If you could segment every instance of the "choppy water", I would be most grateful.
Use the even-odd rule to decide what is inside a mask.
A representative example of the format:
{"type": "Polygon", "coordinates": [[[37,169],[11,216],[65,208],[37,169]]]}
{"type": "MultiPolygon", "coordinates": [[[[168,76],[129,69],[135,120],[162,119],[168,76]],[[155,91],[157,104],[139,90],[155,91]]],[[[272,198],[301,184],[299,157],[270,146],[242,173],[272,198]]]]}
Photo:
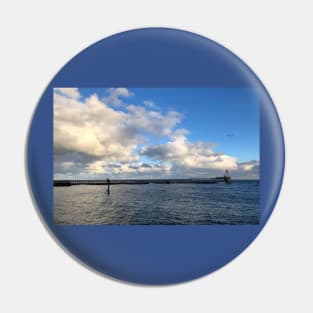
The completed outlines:
{"type": "Polygon", "coordinates": [[[106,185],[81,185],[66,187],[54,187],[54,221],[58,224],[173,224],[259,224],[259,181],[235,181],[228,185],[223,183],[213,184],[157,184],[135,185],[112,185],[110,196],[106,192],[106,185]]]}

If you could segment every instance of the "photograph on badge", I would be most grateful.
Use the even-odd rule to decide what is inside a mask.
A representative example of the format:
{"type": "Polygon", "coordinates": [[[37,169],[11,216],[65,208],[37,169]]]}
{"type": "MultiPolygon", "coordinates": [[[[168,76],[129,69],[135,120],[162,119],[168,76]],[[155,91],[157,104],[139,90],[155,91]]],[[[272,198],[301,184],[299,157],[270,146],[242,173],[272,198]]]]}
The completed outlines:
{"type": "Polygon", "coordinates": [[[53,89],[53,144],[54,148],[53,207],[54,223],[60,225],[234,225],[259,224],[260,180],[260,119],[258,90],[251,88],[137,88],[116,87],[90,88],[62,87],[53,89]]]}

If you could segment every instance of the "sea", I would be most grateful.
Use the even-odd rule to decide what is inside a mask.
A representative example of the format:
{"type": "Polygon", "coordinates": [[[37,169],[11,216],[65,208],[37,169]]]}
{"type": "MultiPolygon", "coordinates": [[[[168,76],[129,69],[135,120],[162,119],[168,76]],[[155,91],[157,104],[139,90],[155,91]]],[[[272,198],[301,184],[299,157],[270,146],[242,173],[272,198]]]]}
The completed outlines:
{"type": "Polygon", "coordinates": [[[259,180],[236,180],[229,184],[222,183],[210,184],[159,184],[153,183],[138,185],[110,185],[110,194],[107,194],[107,185],[76,185],[65,187],[54,187],[54,220],[55,224],[77,225],[196,225],[227,224],[231,225],[244,224],[259,224],[259,180]]]}

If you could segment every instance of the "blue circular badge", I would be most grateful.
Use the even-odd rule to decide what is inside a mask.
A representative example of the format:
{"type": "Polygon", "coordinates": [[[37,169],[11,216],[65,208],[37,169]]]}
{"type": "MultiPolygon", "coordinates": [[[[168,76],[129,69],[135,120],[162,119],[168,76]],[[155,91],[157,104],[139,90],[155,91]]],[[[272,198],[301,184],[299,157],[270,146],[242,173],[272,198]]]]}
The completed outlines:
{"type": "Polygon", "coordinates": [[[280,122],[271,98],[255,74],[233,53],[213,41],[195,34],[174,29],[148,28],[124,32],[102,40],[84,50],[67,63],[52,80],[41,97],[30,127],[27,150],[28,175],[34,199],[44,221],[58,242],[85,265],[101,273],[126,281],[145,284],[172,284],[194,279],[219,269],[241,253],[256,237],[270,217],[280,190],[284,171],[284,142],[280,122]]]}

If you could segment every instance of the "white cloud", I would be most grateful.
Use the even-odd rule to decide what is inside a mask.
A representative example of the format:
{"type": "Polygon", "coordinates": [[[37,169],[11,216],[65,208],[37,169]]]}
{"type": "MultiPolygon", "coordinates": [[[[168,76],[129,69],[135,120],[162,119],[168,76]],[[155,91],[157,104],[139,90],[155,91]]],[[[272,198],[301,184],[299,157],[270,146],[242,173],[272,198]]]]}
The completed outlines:
{"type": "Polygon", "coordinates": [[[128,120],[128,126],[134,129],[140,130],[146,133],[150,133],[161,137],[170,135],[177,124],[181,122],[183,116],[179,113],[174,111],[170,111],[165,114],[155,111],[147,111],[144,107],[133,105],[128,105],[127,109],[131,116],[131,119],[128,120]]]}
{"type": "Polygon", "coordinates": [[[256,160],[253,160],[251,161],[239,163],[238,164],[237,174],[242,177],[257,178],[259,178],[260,174],[260,162],[256,160]]]}
{"type": "Polygon", "coordinates": [[[110,88],[106,90],[108,91],[106,92],[109,94],[102,99],[107,103],[112,104],[118,106],[122,104],[123,102],[121,98],[128,98],[132,96],[133,94],[126,88],[110,88]]]}
{"type": "Polygon", "coordinates": [[[62,95],[68,98],[77,99],[81,98],[80,97],[80,94],[78,90],[78,88],[54,88],[54,91],[61,94],[62,95]]]}
{"type": "Polygon", "coordinates": [[[200,142],[189,142],[186,137],[188,130],[180,129],[171,135],[171,139],[168,143],[152,146],[144,146],[141,150],[141,154],[146,156],[154,160],[170,161],[176,165],[182,167],[198,169],[216,169],[223,170],[227,169],[232,170],[237,169],[237,159],[222,153],[215,153],[213,150],[214,144],[198,141],[200,142]]]}
{"type": "Polygon", "coordinates": [[[123,160],[132,160],[131,151],[139,141],[135,138],[129,137],[127,133],[123,131],[123,125],[125,117],[125,113],[113,110],[109,107],[100,101],[96,95],[94,95],[82,102],[72,99],[67,98],[61,95],[54,94],[54,149],[57,154],[65,152],[77,152],[96,157],[106,156],[113,159],[118,156],[123,160]]]}
{"type": "MultiPolygon", "coordinates": [[[[55,170],[55,174],[68,173],[93,173],[97,174],[111,171],[110,164],[116,163],[120,164],[119,167],[112,168],[112,172],[131,172],[133,169],[131,165],[140,162],[140,156],[135,151],[139,144],[143,142],[145,135],[160,136],[166,135],[171,133],[176,125],[180,120],[180,115],[173,111],[163,114],[153,111],[146,111],[145,109],[132,105],[126,107],[124,111],[115,110],[99,99],[97,95],[93,95],[80,101],[78,96],[77,98],[69,97],[59,90],[54,93],[54,148],[55,170]]],[[[149,171],[149,168],[142,166],[141,172],[149,171]]],[[[150,167],[150,171],[154,170],[150,167]]]]}
{"type": "Polygon", "coordinates": [[[100,100],[96,93],[87,98],[82,98],[77,88],[56,88],[54,94],[54,173],[56,178],[93,176],[101,175],[124,178],[149,177],[210,177],[222,175],[224,170],[230,170],[232,176],[246,178],[259,177],[259,161],[239,162],[236,157],[220,152],[216,152],[217,147],[214,143],[200,141],[192,142],[188,140],[189,131],[181,128],[177,129],[183,118],[182,114],[175,111],[170,111],[162,113],[155,108],[151,108],[135,105],[124,105],[119,108],[110,106],[109,101],[117,105],[121,103],[119,97],[130,97],[131,93],[125,88],[109,88],[110,97],[100,100]]]}
{"type": "Polygon", "coordinates": [[[149,108],[153,109],[157,108],[157,106],[154,102],[154,101],[149,100],[145,100],[144,99],[143,104],[149,108]]]}
{"type": "Polygon", "coordinates": [[[154,174],[163,175],[169,172],[171,168],[171,167],[165,164],[159,165],[161,164],[154,164],[138,162],[137,163],[129,164],[121,164],[117,166],[113,167],[112,172],[114,174],[123,174],[123,176],[130,173],[139,176],[142,174],[148,174],[148,176],[154,174]]]}
{"type": "Polygon", "coordinates": [[[239,164],[240,168],[245,171],[250,171],[254,169],[254,168],[259,166],[259,161],[253,160],[254,161],[244,162],[239,164]]]}

